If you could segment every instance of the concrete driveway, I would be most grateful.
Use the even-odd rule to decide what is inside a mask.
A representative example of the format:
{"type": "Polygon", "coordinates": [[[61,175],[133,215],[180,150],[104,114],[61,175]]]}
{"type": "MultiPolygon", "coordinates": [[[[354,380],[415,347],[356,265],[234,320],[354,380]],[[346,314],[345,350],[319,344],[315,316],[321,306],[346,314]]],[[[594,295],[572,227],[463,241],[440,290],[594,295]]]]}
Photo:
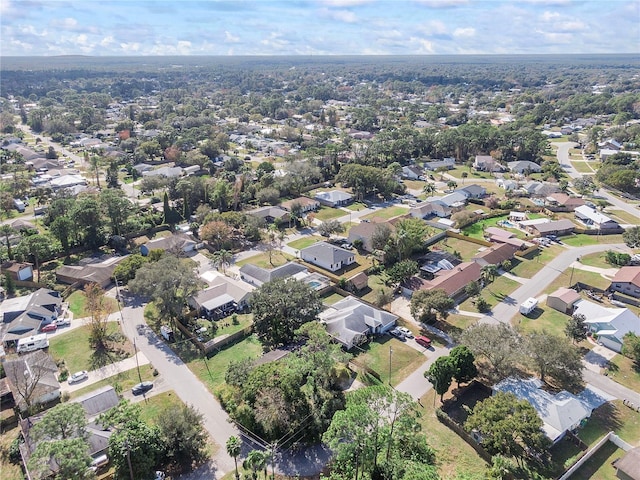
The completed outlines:
{"type": "Polygon", "coordinates": [[[585,355],[583,360],[586,368],[596,373],[601,373],[601,369],[605,368],[610,360],[616,356],[616,352],[613,351],[605,347],[597,344],[594,348],[585,355]]]}

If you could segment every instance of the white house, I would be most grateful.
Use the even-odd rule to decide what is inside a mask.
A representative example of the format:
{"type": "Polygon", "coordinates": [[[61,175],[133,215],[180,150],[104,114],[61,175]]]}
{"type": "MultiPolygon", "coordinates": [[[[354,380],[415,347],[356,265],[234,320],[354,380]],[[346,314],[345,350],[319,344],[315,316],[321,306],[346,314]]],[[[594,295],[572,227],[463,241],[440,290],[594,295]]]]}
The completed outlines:
{"type": "Polygon", "coordinates": [[[353,201],[353,196],[346,192],[338,190],[333,190],[331,191],[325,191],[319,192],[315,195],[315,199],[319,201],[322,204],[332,207],[347,205],[353,201]]]}
{"type": "Polygon", "coordinates": [[[574,314],[581,314],[585,316],[585,322],[591,331],[597,335],[598,342],[608,348],[617,352],[621,352],[623,339],[628,332],[632,332],[640,335],[640,318],[627,308],[610,308],[585,300],[580,300],[574,303],[575,307],[574,314]]]}
{"type": "Polygon", "coordinates": [[[602,230],[609,229],[615,229],[619,228],[619,224],[615,221],[603,213],[599,212],[587,205],[583,205],[576,208],[574,211],[576,218],[585,225],[590,228],[602,230]]]}
{"type": "Polygon", "coordinates": [[[353,252],[330,244],[325,242],[318,242],[308,247],[300,250],[300,256],[302,260],[330,271],[333,272],[340,270],[342,268],[355,263],[355,256],[353,252]]]}

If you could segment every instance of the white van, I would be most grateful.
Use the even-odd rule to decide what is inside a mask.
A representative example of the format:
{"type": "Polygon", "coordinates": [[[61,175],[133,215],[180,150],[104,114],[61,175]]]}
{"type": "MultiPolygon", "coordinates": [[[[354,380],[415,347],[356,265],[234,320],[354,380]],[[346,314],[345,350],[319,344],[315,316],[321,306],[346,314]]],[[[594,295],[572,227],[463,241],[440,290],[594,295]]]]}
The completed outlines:
{"type": "Polygon", "coordinates": [[[109,460],[108,455],[104,454],[99,456],[94,459],[93,460],[89,468],[94,472],[105,466],[109,464],[109,460]]]}
{"type": "Polygon", "coordinates": [[[41,334],[39,334],[24,338],[18,340],[17,347],[17,353],[25,353],[30,352],[49,347],[49,343],[46,332],[41,334]]]}

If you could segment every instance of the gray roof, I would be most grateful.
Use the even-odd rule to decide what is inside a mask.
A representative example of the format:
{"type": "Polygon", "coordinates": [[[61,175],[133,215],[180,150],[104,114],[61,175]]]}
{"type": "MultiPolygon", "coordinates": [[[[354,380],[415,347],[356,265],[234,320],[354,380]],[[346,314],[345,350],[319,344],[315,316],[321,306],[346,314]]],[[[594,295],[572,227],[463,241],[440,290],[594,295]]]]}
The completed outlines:
{"type": "Polygon", "coordinates": [[[570,220],[566,219],[562,219],[560,220],[547,222],[533,225],[532,227],[542,234],[547,233],[551,233],[556,231],[560,231],[569,230],[575,228],[575,226],[570,220]]]}
{"type": "Polygon", "coordinates": [[[269,270],[250,264],[243,265],[240,269],[240,273],[253,278],[263,283],[266,283],[278,278],[286,278],[307,270],[306,267],[294,262],[287,262],[286,264],[269,270]]]}
{"type": "Polygon", "coordinates": [[[512,162],[508,162],[508,167],[510,171],[521,172],[525,172],[523,171],[529,170],[533,172],[537,172],[541,171],[540,165],[530,161],[514,161],[512,162]]]}
{"type": "Polygon", "coordinates": [[[270,217],[276,219],[281,219],[289,216],[289,212],[283,208],[279,206],[267,206],[247,211],[247,214],[260,218],[265,218],[270,217]]]}
{"type": "Polygon", "coordinates": [[[347,260],[355,256],[352,252],[330,244],[325,242],[319,242],[301,250],[301,255],[312,256],[322,258],[332,264],[336,264],[347,260]]]}
{"type": "Polygon", "coordinates": [[[315,198],[322,200],[333,202],[343,201],[351,199],[352,195],[346,192],[338,190],[333,190],[326,192],[320,192],[316,193],[315,198]]]}
{"type": "Polygon", "coordinates": [[[87,416],[92,417],[104,412],[119,404],[119,397],[115,390],[110,384],[86,394],[76,399],[74,403],[80,403],[83,407],[87,416]]]}

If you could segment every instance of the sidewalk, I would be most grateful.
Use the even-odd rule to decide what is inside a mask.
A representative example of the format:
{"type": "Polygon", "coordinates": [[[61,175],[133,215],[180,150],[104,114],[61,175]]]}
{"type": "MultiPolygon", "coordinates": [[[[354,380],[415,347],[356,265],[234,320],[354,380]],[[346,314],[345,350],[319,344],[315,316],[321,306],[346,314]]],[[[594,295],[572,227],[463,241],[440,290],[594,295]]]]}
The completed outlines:
{"type": "Polygon", "coordinates": [[[619,269],[617,268],[604,268],[596,267],[585,265],[578,261],[571,263],[570,267],[577,269],[591,272],[598,273],[603,276],[610,277],[614,277],[619,269]]]}
{"type": "MultiPolygon", "coordinates": [[[[61,383],[61,392],[72,392],[80,389],[104,379],[113,376],[117,374],[137,367],[136,358],[137,357],[140,366],[149,364],[150,363],[146,356],[140,350],[137,355],[115,363],[108,365],[99,369],[88,372],[88,378],[80,382],[70,385],[67,383],[61,383]]],[[[68,372],[72,374],[76,372],[68,372]]]]}

